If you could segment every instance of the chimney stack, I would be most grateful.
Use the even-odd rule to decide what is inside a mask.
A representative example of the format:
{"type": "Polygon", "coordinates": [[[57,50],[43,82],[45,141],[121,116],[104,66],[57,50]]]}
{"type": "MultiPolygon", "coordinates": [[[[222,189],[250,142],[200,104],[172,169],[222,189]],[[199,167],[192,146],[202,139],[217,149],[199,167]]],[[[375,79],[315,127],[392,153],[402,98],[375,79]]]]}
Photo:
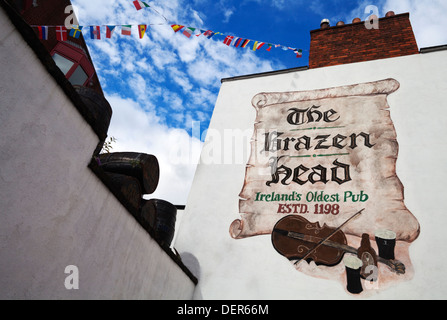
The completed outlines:
{"type": "Polygon", "coordinates": [[[379,19],[375,16],[370,18],[378,19],[378,29],[367,27],[367,23],[363,22],[360,18],[355,18],[351,24],[346,24],[342,21],[338,22],[336,26],[331,27],[328,19],[321,20],[320,29],[311,31],[311,39],[309,63],[309,68],[315,68],[366,61],[396,57],[420,53],[412,28],[408,13],[396,15],[393,11],[389,11],[383,18],[379,19]]]}

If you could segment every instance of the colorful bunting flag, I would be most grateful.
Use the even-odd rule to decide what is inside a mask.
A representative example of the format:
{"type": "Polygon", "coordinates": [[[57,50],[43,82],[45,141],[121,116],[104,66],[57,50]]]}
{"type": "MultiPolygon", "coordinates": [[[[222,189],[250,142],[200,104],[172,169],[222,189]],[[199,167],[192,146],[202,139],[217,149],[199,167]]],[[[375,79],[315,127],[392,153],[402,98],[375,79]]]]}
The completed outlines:
{"type": "Polygon", "coordinates": [[[209,39],[211,39],[215,34],[213,31],[209,30],[207,30],[204,34],[204,36],[208,38],[209,39]]]}
{"type": "Polygon", "coordinates": [[[140,10],[147,7],[151,7],[148,4],[142,1],[133,1],[133,3],[138,11],[139,10],[140,10]]]}
{"type": "Polygon", "coordinates": [[[84,28],[81,26],[73,25],[71,31],[70,29],[69,36],[70,36],[77,39],[78,38],[79,38],[82,32],[82,28],[84,28]]]}
{"type": "Polygon", "coordinates": [[[192,34],[193,34],[196,29],[195,28],[187,27],[189,28],[185,28],[185,31],[184,29],[183,33],[186,37],[190,38],[192,34]]]}
{"type": "Polygon", "coordinates": [[[100,26],[90,26],[91,39],[96,39],[100,40],[101,39],[100,26]]]}
{"type": "Polygon", "coordinates": [[[116,27],[117,26],[106,26],[106,38],[110,38],[109,39],[111,38],[116,27]]]}
{"type": "Polygon", "coordinates": [[[302,56],[302,50],[300,49],[298,50],[293,51],[297,54],[297,58],[301,58],[302,56]]]}
{"type": "Polygon", "coordinates": [[[268,46],[267,51],[271,51],[271,50],[273,46],[272,44],[268,44],[268,46]]]}
{"type": "Polygon", "coordinates": [[[234,36],[227,36],[224,41],[223,43],[227,45],[228,46],[230,46],[234,38],[234,36]]]}
{"type": "Polygon", "coordinates": [[[259,50],[262,46],[264,46],[265,43],[263,42],[255,41],[253,48],[253,51],[259,50]]]}
{"type": "Polygon", "coordinates": [[[67,30],[65,26],[57,26],[56,29],[56,37],[58,41],[67,41],[67,36],[68,38],[67,31],[67,30]]]}
{"type": "Polygon", "coordinates": [[[141,40],[143,38],[147,28],[147,25],[139,25],[139,34],[141,40]]]}
{"type": "Polygon", "coordinates": [[[172,29],[176,32],[177,32],[183,28],[185,26],[174,24],[170,26],[172,27],[172,29]]]}
{"type": "Polygon", "coordinates": [[[38,35],[39,39],[46,40],[48,40],[48,27],[46,26],[38,26],[38,35]]]}
{"type": "Polygon", "coordinates": [[[246,39],[245,38],[244,42],[242,42],[241,48],[243,48],[247,47],[247,46],[250,42],[252,40],[246,39]]]}
{"type": "Polygon", "coordinates": [[[243,39],[241,38],[237,38],[234,43],[234,46],[237,47],[242,43],[243,39]]]}
{"type": "Polygon", "coordinates": [[[132,26],[130,25],[122,25],[122,35],[130,36],[131,34],[131,30],[132,26]]]}

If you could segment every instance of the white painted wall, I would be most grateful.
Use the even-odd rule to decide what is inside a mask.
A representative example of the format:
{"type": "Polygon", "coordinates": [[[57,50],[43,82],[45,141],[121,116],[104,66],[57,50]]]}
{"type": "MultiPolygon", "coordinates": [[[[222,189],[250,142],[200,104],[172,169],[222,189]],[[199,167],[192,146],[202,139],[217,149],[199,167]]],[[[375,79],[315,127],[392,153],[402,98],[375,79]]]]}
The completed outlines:
{"type": "MultiPolygon", "coordinates": [[[[191,263],[190,268],[198,271],[199,283],[194,298],[216,299],[353,299],[339,283],[307,276],[295,270],[290,263],[273,249],[269,235],[239,240],[232,239],[229,234],[229,227],[232,221],[240,218],[238,207],[238,196],[243,186],[245,175],[245,167],[249,153],[245,154],[244,160],[237,163],[218,164],[208,162],[211,148],[218,148],[223,141],[214,137],[224,137],[224,131],[239,130],[251,138],[256,113],[250,101],[257,94],[263,92],[283,92],[321,89],[393,78],[400,82],[400,89],[388,98],[400,148],[397,164],[397,174],[405,188],[405,203],[421,224],[421,235],[410,247],[410,255],[414,269],[414,278],[368,297],[372,299],[447,299],[447,280],[444,269],[447,259],[444,241],[445,228],[447,221],[444,199],[447,176],[447,143],[445,138],[447,133],[447,105],[445,97],[447,90],[447,51],[309,70],[226,82],[222,84],[202,156],[203,161],[198,167],[175,244],[180,254],[188,256],[191,263]]],[[[222,163],[226,155],[222,154],[222,163]]]]}
{"type": "Polygon", "coordinates": [[[1,68],[0,87],[0,282],[0,299],[188,299],[192,297],[195,285],[179,267],[139,225],[87,166],[99,140],[90,127],[43,66],[1,9],[0,11],[0,64],[1,68]],[[79,290],[67,290],[64,285],[66,277],[65,268],[69,265],[76,265],[79,271],[79,290]]]}

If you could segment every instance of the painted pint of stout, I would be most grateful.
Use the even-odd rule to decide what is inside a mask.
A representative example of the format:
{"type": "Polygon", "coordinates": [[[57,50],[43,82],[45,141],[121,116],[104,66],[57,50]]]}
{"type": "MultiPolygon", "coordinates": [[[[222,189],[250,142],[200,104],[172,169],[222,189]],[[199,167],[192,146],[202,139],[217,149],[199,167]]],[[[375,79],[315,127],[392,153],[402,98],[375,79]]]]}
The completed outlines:
{"type": "Polygon", "coordinates": [[[347,284],[347,289],[350,293],[355,294],[360,294],[363,290],[361,280],[360,270],[362,266],[362,261],[358,258],[354,256],[349,256],[344,257],[343,261],[346,268],[347,284]]]}
{"type": "Polygon", "coordinates": [[[379,252],[379,256],[383,258],[384,259],[390,260],[394,260],[395,258],[394,251],[396,243],[396,233],[392,231],[383,229],[375,231],[375,237],[379,252]]]}

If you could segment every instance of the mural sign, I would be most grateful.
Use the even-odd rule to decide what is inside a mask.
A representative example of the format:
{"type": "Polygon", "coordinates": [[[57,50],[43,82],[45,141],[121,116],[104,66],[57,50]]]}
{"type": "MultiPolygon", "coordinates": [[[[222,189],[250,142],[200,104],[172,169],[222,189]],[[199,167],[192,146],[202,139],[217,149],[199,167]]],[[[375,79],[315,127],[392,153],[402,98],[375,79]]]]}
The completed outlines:
{"type": "Polygon", "coordinates": [[[240,218],[230,225],[230,235],[236,239],[262,235],[271,235],[274,249],[290,261],[296,269],[309,275],[342,281],[350,293],[365,293],[365,286],[381,289],[412,276],[412,269],[408,251],[410,244],[417,239],[420,230],[418,221],[406,207],[404,201],[404,188],[396,173],[396,163],[398,156],[398,145],[396,132],[389,111],[388,96],[399,89],[400,83],[392,78],[380,81],[312,91],[273,93],[260,93],[254,97],[252,103],[257,112],[254,134],[251,144],[252,152],[246,168],[246,175],[239,203],[240,218]]]}

